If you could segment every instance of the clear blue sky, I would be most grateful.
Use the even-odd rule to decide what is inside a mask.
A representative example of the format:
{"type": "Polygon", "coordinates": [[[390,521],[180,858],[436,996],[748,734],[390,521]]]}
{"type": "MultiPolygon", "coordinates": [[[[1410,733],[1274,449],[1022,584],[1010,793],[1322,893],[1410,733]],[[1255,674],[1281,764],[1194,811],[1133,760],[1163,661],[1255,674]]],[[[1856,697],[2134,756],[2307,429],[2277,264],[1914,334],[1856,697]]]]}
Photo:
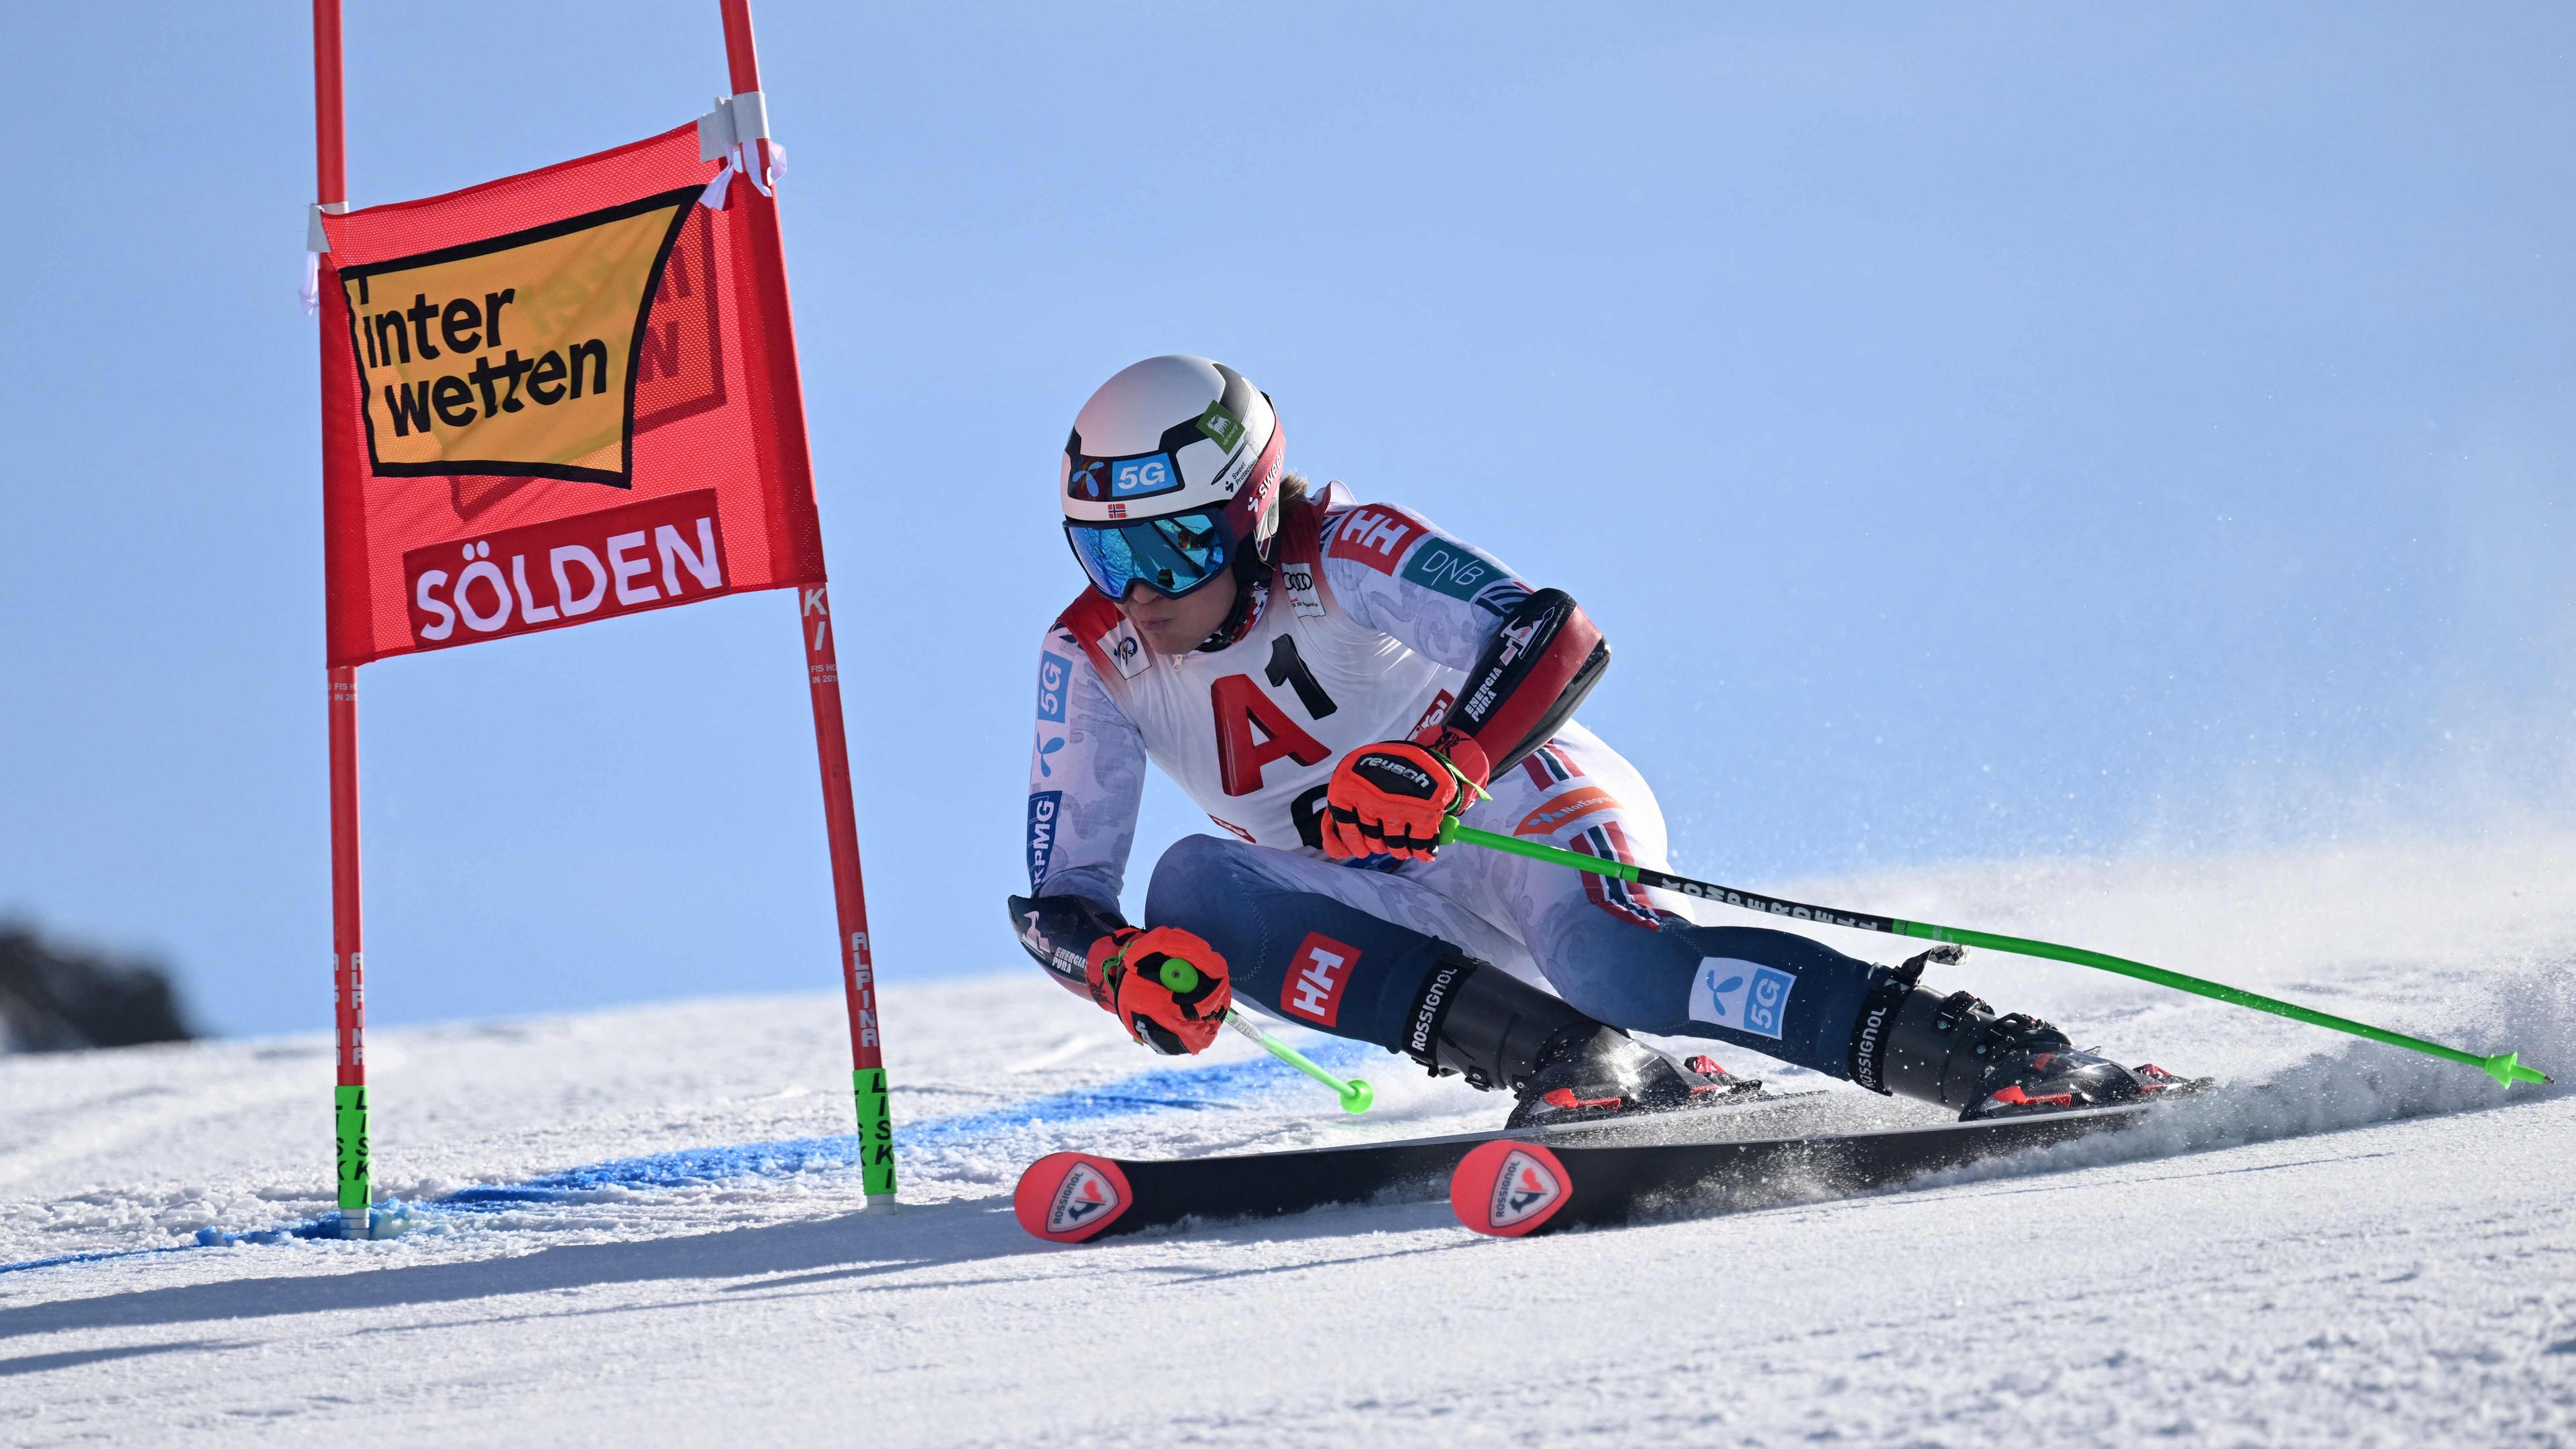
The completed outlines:
{"type": "MultiPolygon", "coordinates": [[[[788,244],[832,565],[878,955],[892,978],[1022,968],[999,903],[1016,886],[1035,636],[1081,583],[1051,514],[1056,461],[1073,409],[1117,366],[1171,349],[1227,359],[1277,399],[1295,466],[1413,506],[1589,605],[1618,655],[1586,718],[1656,779],[1684,868],[1744,882],[1963,856],[2167,849],[2568,816],[2576,796],[2576,166],[2576,13],[2559,6],[857,6],[763,2],[757,8],[775,127],[789,146],[788,244]]],[[[315,332],[294,298],[312,179],[307,11],[271,3],[42,7],[15,17],[5,71],[22,145],[0,368],[0,911],[176,960],[206,1020],[241,1033],[327,1027],[329,965],[315,332]]],[[[497,1014],[712,991],[830,989],[836,978],[814,759],[789,598],[769,593],[362,669],[370,1000],[377,1021],[497,1014]]],[[[620,143],[694,117],[724,82],[715,3],[350,3],[350,175],[358,205],[433,193],[620,143]]],[[[1169,791],[1150,801],[1145,849],[1195,826],[1169,791]]]]}

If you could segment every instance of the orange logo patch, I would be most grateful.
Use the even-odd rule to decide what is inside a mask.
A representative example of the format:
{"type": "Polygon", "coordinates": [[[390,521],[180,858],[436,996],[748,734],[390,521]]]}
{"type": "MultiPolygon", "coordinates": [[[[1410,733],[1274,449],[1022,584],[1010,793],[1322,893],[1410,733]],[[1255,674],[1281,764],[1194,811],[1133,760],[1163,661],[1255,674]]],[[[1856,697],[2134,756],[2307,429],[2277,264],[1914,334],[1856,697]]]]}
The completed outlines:
{"type": "Polygon", "coordinates": [[[1519,836],[1548,835],[1568,822],[1598,811],[1618,808],[1618,801],[1607,792],[1596,787],[1586,786],[1563,793],[1545,802],[1528,814],[1513,830],[1519,836]]]}

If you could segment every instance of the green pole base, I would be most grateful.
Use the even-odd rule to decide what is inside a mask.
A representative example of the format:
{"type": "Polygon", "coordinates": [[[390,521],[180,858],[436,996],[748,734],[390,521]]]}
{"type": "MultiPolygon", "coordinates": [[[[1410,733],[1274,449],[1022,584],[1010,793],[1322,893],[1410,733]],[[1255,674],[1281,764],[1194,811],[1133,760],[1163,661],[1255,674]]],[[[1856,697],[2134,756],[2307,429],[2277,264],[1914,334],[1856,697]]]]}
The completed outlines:
{"type": "Polygon", "coordinates": [[[864,1193],[873,1207],[882,1198],[890,1205],[897,1186],[888,1088],[885,1070],[878,1068],[853,1069],[853,1085],[862,1159],[864,1193]]]}
{"type": "Polygon", "coordinates": [[[366,1086],[335,1086],[335,1120],[337,1144],[337,1199],[345,1237],[366,1238],[367,1215],[371,1197],[371,1161],[366,1086]]]}
{"type": "Polygon", "coordinates": [[[1353,1078],[1349,1081],[1340,1095],[1341,1104],[1346,1113],[1356,1114],[1365,1113],[1373,1104],[1373,1089],[1365,1080],[1353,1078]]]}

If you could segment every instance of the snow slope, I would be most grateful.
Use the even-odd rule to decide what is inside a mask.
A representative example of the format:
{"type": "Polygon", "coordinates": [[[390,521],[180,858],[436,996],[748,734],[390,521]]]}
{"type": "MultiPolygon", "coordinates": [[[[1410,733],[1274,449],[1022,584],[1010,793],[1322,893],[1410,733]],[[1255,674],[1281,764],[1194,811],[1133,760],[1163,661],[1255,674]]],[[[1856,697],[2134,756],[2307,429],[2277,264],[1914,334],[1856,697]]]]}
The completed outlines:
{"type": "MultiPolygon", "coordinates": [[[[307,1037],[0,1061],[0,1443],[190,1440],[507,1442],[1258,1443],[1637,1441],[1788,1443],[2567,1444],[2576,1434],[2576,1092],[2498,1088],[2475,1072],[2070,967],[1976,954],[1954,976],[2009,1009],[2034,1010],[2115,1051],[2274,1090],[2228,1095],[2148,1130],[1981,1168],[1915,1190],[1514,1243],[1473,1237],[1439,1203],[1341,1211],[1065,1250],[1032,1242],[1011,1222],[1006,1192],[1027,1160],[1066,1145],[1138,1155],[1269,1147],[1489,1125],[1500,1104],[1375,1054],[1325,1046],[1380,1085],[1382,1107],[1361,1120],[1237,1040],[1177,1067],[1127,1047],[1093,1011],[1026,972],[885,994],[908,1207],[861,1215],[837,997],[719,1000],[521,1022],[378,1031],[371,1040],[380,1185],[402,1237],[354,1244],[293,1235],[328,1209],[329,1046],[307,1037]]],[[[2318,851],[2187,862],[2026,862],[1781,887],[1799,897],[2095,946],[2576,1073],[2576,835],[2318,851]]],[[[1812,1099],[1781,1110],[1832,1126],[1921,1119],[1920,1110],[1721,1052],[1812,1099]]],[[[1842,948],[1890,960],[1886,940],[1823,932],[1842,948]]]]}

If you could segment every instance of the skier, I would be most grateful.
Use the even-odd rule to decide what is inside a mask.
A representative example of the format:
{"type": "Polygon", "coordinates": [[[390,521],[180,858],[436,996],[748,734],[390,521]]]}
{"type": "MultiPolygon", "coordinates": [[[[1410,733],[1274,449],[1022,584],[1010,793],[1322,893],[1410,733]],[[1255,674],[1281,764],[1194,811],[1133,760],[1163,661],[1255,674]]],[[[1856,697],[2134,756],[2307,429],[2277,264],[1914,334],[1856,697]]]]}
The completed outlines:
{"type": "Polygon", "coordinates": [[[1353,502],[1338,482],[1319,493],[1283,465],[1284,433],[1269,399],[1235,371],[1202,358],[1167,354],[1122,369],[1078,413],[1058,479],[1066,535],[1090,585],[1047,629],[1041,647],[1027,823],[1031,895],[1009,900],[1019,940],[1062,985],[1108,1009],[1134,1039],[1168,1054],[1205,1050],[1236,1000],[1517,1096],[1511,1126],[1712,1103],[1754,1088],[1701,1055],[1679,1064],[1626,1033],[1706,1037],[1975,1117],[2138,1099],[2176,1079],[2077,1050],[2048,1023],[1920,984],[1924,965],[1958,959],[1946,946],[1892,968],[1859,961],[1792,932],[1696,924],[1682,900],[1588,872],[1438,841],[1446,819],[1660,869],[1666,826],[1645,779],[1572,716],[1610,659],[1599,629],[1562,590],[1534,588],[1483,552],[1394,505],[1353,502]],[[1182,838],[1156,864],[1139,929],[1117,907],[1149,758],[1227,833],[1182,838]]]}

